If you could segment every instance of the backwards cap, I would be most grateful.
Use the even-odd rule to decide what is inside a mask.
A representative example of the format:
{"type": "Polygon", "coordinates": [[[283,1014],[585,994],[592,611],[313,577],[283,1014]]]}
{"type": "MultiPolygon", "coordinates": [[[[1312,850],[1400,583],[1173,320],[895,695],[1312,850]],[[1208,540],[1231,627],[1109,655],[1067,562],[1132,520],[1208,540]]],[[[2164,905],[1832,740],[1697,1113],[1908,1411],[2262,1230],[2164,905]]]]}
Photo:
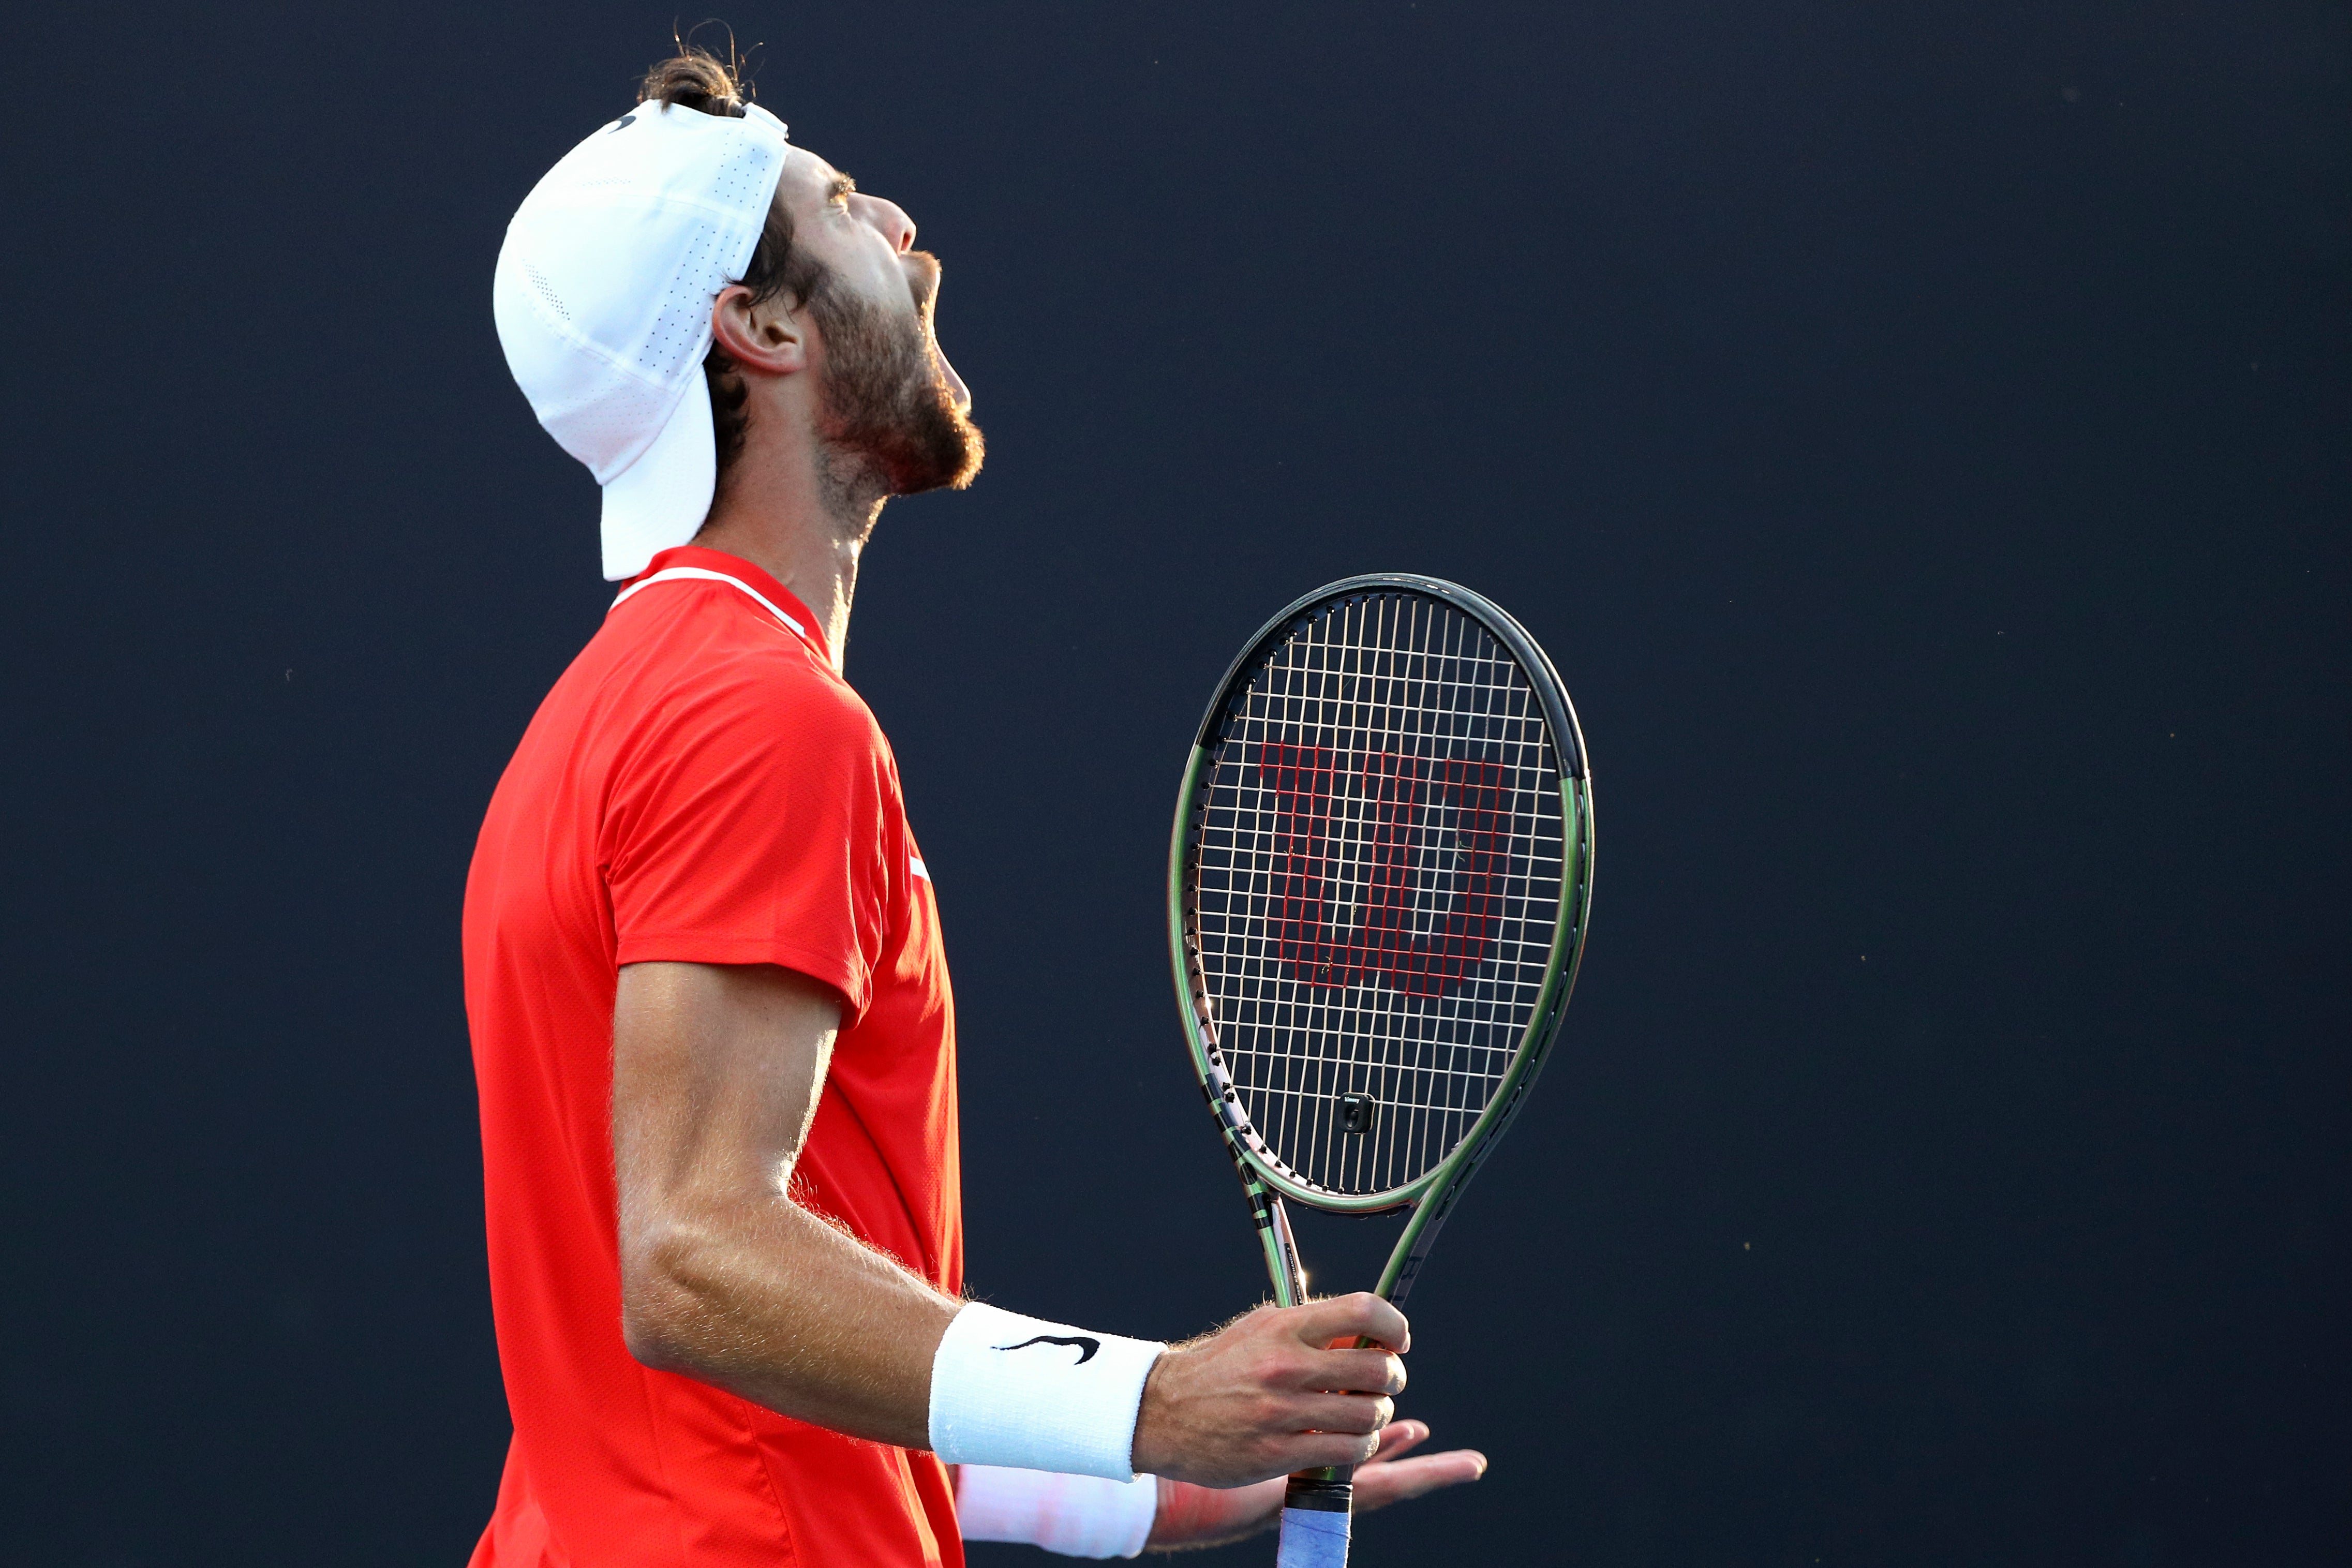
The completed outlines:
{"type": "Polygon", "coordinates": [[[710,344],[713,299],[747,269],[763,229],[786,152],[786,126],[761,108],[745,104],[743,118],[724,118],[653,100],[591,134],[541,179],[510,221],[494,273],[493,309],[510,370],[541,423],[602,485],[603,576],[615,581],[639,574],[656,552],[688,542],[707,517],[716,485],[715,434],[703,362],[710,344]]]}

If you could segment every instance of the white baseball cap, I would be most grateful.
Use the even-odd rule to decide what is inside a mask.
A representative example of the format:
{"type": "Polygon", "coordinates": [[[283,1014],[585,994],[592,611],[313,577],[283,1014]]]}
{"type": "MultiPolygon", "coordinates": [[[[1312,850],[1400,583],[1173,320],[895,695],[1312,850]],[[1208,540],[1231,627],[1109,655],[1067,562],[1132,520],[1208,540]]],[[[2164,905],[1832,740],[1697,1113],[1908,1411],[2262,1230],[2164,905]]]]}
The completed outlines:
{"type": "Polygon", "coordinates": [[[649,101],[585,138],[537,183],[510,222],[496,267],[492,298],[498,331],[510,370],[541,423],[602,485],[603,576],[615,581],[639,574],[656,552],[688,542],[707,517],[717,480],[714,428],[703,363],[711,341],[713,299],[745,272],[761,235],[786,153],[786,125],[753,104],[737,119],[649,101]]]}

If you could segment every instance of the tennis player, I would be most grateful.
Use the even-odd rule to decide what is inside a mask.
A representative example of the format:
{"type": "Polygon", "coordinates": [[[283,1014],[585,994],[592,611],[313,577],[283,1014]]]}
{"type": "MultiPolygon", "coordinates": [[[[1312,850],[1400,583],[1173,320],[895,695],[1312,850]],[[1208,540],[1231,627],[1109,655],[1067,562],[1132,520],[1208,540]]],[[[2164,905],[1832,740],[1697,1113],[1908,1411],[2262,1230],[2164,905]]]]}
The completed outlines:
{"type": "Polygon", "coordinates": [[[603,627],[548,695],[495,791],[470,871],[463,925],[467,997],[480,1094],[492,1298],[515,1437],[476,1568],[776,1564],[839,1568],[961,1563],[963,1539],[1025,1540],[1070,1555],[1112,1556],[1235,1539],[1272,1521],[1286,1471],[1355,1462],[1360,1511],[1477,1477],[1486,1461],[1469,1451],[1399,1458],[1427,1429],[1391,1417],[1409,1334],[1399,1311],[1370,1294],[1250,1312],[1195,1342],[1169,1347],[963,1300],[953,1011],[932,888],[885,737],[841,672],[861,553],[887,497],[969,484],[982,460],[966,388],[939,350],[931,319],[940,276],[906,214],[798,147],[719,61],[690,49],[650,72],[638,104],[562,158],[517,212],[498,262],[493,303],[508,362],[543,424],[600,481],[604,576],[624,585],[603,627]]]}

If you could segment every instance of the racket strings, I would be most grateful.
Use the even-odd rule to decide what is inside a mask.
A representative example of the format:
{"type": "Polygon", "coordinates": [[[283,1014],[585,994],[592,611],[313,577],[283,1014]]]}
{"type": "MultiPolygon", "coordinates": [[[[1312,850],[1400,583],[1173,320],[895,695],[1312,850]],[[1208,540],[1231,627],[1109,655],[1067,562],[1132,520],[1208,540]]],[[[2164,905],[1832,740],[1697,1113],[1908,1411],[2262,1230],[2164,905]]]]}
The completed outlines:
{"type": "Polygon", "coordinates": [[[1193,858],[1196,948],[1214,1058],[1263,1152],[1307,1184],[1348,1196],[1391,1191],[1429,1171],[1465,1136],[1504,1078],[1538,1004],[1559,913],[1564,850],[1559,756],[1527,672],[1478,621],[1432,597],[1399,591],[1334,605],[1300,626],[1265,658],[1221,730],[1193,858]]]}

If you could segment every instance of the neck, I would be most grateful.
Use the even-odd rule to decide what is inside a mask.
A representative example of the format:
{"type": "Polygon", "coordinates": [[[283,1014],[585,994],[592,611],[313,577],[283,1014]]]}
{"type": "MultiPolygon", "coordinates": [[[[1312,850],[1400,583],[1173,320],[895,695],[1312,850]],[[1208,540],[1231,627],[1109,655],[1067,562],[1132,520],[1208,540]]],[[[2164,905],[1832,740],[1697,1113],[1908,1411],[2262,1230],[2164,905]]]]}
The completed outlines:
{"type": "Polygon", "coordinates": [[[795,453],[749,443],[724,476],[708,518],[693,543],[748,559],[769,572],[816,616],[837,671],[844,659],[860,557],[886,498],[878,488],[850,473],[814,443],[795,453]]]}

